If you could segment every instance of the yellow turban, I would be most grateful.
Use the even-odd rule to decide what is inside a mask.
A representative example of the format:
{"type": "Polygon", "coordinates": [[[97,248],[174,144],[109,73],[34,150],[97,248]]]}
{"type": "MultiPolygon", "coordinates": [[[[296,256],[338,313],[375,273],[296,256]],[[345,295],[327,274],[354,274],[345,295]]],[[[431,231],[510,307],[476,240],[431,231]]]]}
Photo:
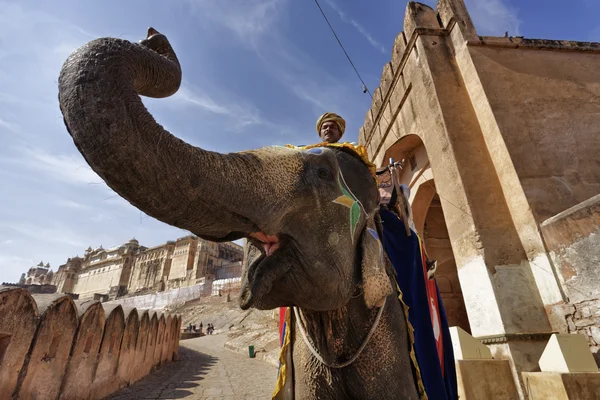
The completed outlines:
{"type": "Polygon", "coordinates": [[[332,121],[336,123],[342,135],[344,134],[346,125],[346,121],[340,116],[334,113],[328,112],[321,116],[318,120],[316,124],[316,129],[318,134],[320,135],[320,130],[323,123],[330,121],[332,121]]]}

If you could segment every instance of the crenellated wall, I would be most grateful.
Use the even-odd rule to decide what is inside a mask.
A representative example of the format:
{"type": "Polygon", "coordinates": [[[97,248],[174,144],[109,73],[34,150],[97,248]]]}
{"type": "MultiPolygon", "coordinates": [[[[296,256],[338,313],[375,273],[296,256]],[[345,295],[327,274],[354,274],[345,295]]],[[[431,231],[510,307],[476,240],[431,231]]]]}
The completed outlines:
{"type": "Polygon", "coordinates": [[[134,308],[124,308],[116,304],[105,305],[93,300],[73,300],[68,296],[56,294],[31,294],[20,288],[0,286],[0,400],[16,398],[29,399],[98,399],[103,398],[149,374],[156,367],[177,359],[180,317],[156,312],[152,310],[138,310],[134,308]]]}

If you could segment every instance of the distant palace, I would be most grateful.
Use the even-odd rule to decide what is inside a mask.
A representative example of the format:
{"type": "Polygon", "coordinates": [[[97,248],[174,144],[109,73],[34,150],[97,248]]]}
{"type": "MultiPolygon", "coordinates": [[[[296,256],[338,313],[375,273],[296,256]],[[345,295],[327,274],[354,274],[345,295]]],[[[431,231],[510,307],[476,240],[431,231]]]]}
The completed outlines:
{"type": "Polygon", "coordinates": [[[77,294],[80,299],[92,298],[104,301],[113,300],[119,297],[143,294],[199,284],[207,280],[227,279],[240,277],[243,254],[243,247],[231,242],[216,243],[204,240],[193,235],[189,235],[152,248],[142,247],[135,238],[122,245],[105,249],[101,246],[94,249],[90,247],[86,250],[83,257],[76,256],[70,258],[54,272],[48,263],[41,262],[36,266],[30,268],[21,278],[19,285],[32,285],[56,288],[56,292],[77,294]]]}

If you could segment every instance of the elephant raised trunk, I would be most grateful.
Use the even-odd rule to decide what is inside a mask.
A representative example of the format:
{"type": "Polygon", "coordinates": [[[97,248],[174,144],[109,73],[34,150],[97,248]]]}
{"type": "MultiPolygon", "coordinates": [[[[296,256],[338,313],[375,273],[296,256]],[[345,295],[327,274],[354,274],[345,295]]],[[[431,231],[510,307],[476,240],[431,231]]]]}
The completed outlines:
{"type": "MultiPolygon", "coordinates": [[[[139,95],[158,98],[170,96],[178,90],[181,82],[181,69],[176,56],[166,37],[150,28],[146,39],[137,44],[114,38],[103,38],[92,41],[75,51],[64,64],[59,77],[59,100],[65,123],[77,147],[95,172],[113,189],[135,206],[157,219],[190,231],[208,240],[234,240],[250,233],[269,229],[258,225],[267,208],[277,207],[269,198],[278,183],[260,178],[267,153],[260,158],[251,152],[224,155],[194,147],[173,136],[154,120],[141,101],[139,95]],[[250,200],[254,207],[247,207],[250,200]]],[[[286,181],[283,174],[280,179],[286,181]]]]}

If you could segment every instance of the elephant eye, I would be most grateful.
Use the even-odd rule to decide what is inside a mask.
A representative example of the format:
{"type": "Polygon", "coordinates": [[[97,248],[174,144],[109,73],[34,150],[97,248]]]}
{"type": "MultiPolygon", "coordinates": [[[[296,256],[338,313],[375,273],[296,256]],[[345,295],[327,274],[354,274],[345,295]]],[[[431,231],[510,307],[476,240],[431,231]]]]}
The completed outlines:
{"type": "Polygon", "coordinates": [[[317,171],[317,176],[321,179],[325,180],[326,179],[330,179],[332,178],[332,174],[331,173],[328,169],[324,168],[319,168],[317,171]]]}

